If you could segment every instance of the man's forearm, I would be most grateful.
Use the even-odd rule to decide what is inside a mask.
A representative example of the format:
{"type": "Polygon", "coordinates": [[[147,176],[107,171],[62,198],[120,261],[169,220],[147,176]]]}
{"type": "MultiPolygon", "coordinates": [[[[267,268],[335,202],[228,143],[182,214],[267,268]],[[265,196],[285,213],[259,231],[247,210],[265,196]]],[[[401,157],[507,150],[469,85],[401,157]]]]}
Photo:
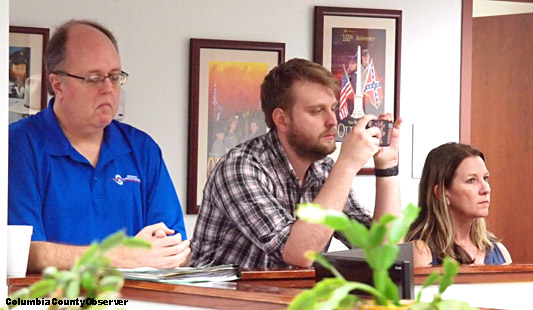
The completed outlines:
{"type": "MultiPolygon", "coordinates": [[[[283,258],[286,263],[297,266],[305,267],[310,266],[312,262],[304,257],[304,253],[309,250],[317,252],[321,251],[325,246],[333,234],[332,230],[323,225],[311,224],[301,220],[297,220],[293,225],[283,251],[283,258]]],[[[351,189],[352,182],[357,172],[344,166],[338,162],[332,169],[330,174],[320,191],[313,201],[326,209],[330,209],[342,211],[345,205],[351,189]]]]}
{"type": "Polygon", "coordinates": [[[60,244],[48,242],[36,241],[31,241],[28,263],[28,272],[33,273],[41,272],[45,268],[49,266],[55,266],[59,269],[70,269],[77,258],[81,256],[88,247],[86,246],[76,246],[60,244]]]}
{"type": "Polygon", "coordinates": [[[343,210],[352,187],[352,183],[359,169],[354,169],[352,164],[345,164],[339,160],[333,167],[328,178],[326,180],[322,188],[313,201],[315,203],[326,209],[330,209],[339,211],[343,210]]]}
{"type": "Polygon", "coordinates": [[[376,177],[376,203],[373,217],[374,220],[379,218],[385,214],[389,213],[397,216],[400,215],[402,209],[401,204],[399,182],[398,176],[391,176],[387,177],[376,177]]]}
{"type": "MultiPolygon", "coordinates": [[[[49,266],[54,266],[61,270],[65,270],[70,269],[78,258],[82,256],[89,246],[79,246],[69,245],[47,242],[34,241],[31,242],[28,266],[28,271],[34,273],[40,272],[45,268],[49,266]]],[[[128,255],[129,251],[122,247],[120,247],[110,251],[105,255],[110,258],[112,267],[122,267],[127,268],[140,267],[131,259],[139,255],[128,255]]]]}
{"type": "Polygon", "coordinates": [[[324,225],[312,224],[302,220],[298,220],[292,225],[290,234],[286,242],[282,253],[284,262],[291,265],[301,267],[310,267],[313,262],[304,256],[305,252],[312,250],[312,251],[319,252],[324,248],[332,235],[333,231],[324,225]]]}

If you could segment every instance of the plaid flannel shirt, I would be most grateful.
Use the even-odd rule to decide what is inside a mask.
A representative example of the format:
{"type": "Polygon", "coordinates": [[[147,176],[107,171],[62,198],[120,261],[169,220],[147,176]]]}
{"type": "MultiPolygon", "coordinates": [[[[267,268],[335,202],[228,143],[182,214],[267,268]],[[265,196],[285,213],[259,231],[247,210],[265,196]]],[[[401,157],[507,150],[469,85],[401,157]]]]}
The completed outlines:
{"type": "MultiPolygon", "coordinates": [[[[203,192],[203,198],[192,241],[191,266],[203,266],[227,264],[237,264],[244,268],[291,268],[282,260],[282,250],[291,230],[292,225],[296,220],[294,213],[297,203],[312,202],[322,187],[333,165],[333,160],[327,157],[312,164],[308,170],[304,186],[300,186],[293,169],[275,131],[271,129],[268,133],[238,145],[221,158],[208,180],[203,192]]],[[[348,216],[369,226],[371,222],[370,213],[357,202],[354,192],[351,189],[344,210],[348,216]]],[[[348,246],[346,239],[338,232],[334,236],[348,246]]]]}

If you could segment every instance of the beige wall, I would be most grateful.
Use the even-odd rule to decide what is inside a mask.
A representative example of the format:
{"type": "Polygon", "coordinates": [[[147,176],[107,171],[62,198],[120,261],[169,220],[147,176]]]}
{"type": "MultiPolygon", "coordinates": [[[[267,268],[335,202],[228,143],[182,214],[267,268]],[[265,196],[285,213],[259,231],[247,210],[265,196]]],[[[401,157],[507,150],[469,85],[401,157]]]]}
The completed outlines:
{"type": "MultiPolygon", "coordinates": [[[[131,76],[124,88],[126,101],[126,122],[147,131],[160,145],[183,206],[186,202],[189,47],[189,38],[200,38],[278,42],[286,42],[286,58],[300,57],[312,59],[313,30],[313,10],[315,5],[403,10],[401,89],[401,115],[404,119],[400,156],[400,174],[403,205],[416,202],[418,179],[412,179],[412,126],[419,129],[415,147],[418,155],[413,166],[420,166],[426,149],[446,141],[458,140],[459,118],[461,1],[377,0],[292,0],[235,0],[231,1],[203,0],[194,1],[178,0],[147,1],[143,0],[69,0],[10,0],[10,25],[53,28],[64,20],[72,18],[84,18],[95,19],[113,30],[118,39],[124,68],[131,76]],[[423,130],[429,123],[435,131],[434,142],[428,144],[427,130],[423,130]]],[[[373,177],[358,177],[354,183],[361,200],[369,209],[373,209],[375,181],[373,177]]],[[[196,216],[186,216],[186,223],[191,236],[196,216]]]]}

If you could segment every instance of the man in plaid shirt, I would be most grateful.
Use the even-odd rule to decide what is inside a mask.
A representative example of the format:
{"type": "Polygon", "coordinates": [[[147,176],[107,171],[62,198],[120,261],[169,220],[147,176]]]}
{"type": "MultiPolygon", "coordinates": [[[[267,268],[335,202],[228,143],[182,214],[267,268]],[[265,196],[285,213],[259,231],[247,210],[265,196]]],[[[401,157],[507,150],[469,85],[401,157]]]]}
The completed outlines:
{"type": "MultiPolygon", "coordinates": [[[[367,123],[377,117],[373,115],[366,115],[360,119],[349,134],[344,137],[340,153],[336,162],[326,156],[335,150],[335,142],[338,83],[328,70],[317,64],[303,59],[293,59],[269,71],[261,87],[261,103],[267,125],[271,128],[268,133],[238,145],[221,158],[206,184],[192,243],[191,266],[238,264],[245,268],[286,268],[292,266],[308,267],[313,263],[303,255],[307,250],[322,251],[334,233],[330,228],[296,219],[294,213],[297,203],[314,202],[325,208],[342,211],[368,226],[372,220],[371,214],[357,202],[352,186],[354,178],[363,165],[373,157],[376,169],[376,201],[374,219],[386,213],[398,214],[401,210],[398,178],[397,173],[400,119],[395,122],[391,147],[379,147],[380,131],[375,127],[366,128],[367,123]]],[[[381,115],[380,119],[392,120],[392,114],[381,115]]],[[[347,244],[342,235],[334,235],[347,244]]]]}

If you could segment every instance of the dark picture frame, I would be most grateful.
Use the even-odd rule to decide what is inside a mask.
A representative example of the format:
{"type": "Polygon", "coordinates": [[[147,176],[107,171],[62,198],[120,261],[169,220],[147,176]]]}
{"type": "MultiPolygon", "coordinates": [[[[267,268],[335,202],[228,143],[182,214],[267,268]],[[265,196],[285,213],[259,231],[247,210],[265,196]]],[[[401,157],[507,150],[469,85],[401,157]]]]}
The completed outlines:
{"type": "Polygon", "coordinates": [[[202,200],[202,191],[210,173],[220,158],[232,146],[267,131],[260,105],[260,84],[271,69],[284,61],[285,57],[285,43],[202,39],[192,38],[190,43],[189,118],[188,132],[189,132],[188,150],[187,214],[197,214],[202,200]]]}
{"type": "MultiPolygon", "coordinates": [[[[370,114],[393,113],[395,120],[400,114],[400,86],[401,54],[402,10],[393,10],[315,6],[314,17],[314,38],[313,53],[314,61],[322,65],[329,70],[339,81],[341,88],[346,85],[346,81],[351,84],[353,90],[352,97],[347,96],[347,114],[338,113],[337,138],[337,151],[331,155],[335,160],[343,138],[357,122],[361,115],[370,114]],[[362,71],[357,72],[354,68],[359,67],[362,71]],[[357,102],[355,96],[360,98],[357,102]],[[358,74],[361,80],[357,79],[358,74]]],[[[371,161],[358,172],[359,175],[374,175],[373,162],[371,161]]]]}
{"type": "Polygon", "coordinates": [[[45,71],[44,54],[49,38],[49,29],[32,27],[10,26],[9,35],[9,99],[10,123],[27,116],[38,112],[47,107],[47,95],[45,71]]]}

